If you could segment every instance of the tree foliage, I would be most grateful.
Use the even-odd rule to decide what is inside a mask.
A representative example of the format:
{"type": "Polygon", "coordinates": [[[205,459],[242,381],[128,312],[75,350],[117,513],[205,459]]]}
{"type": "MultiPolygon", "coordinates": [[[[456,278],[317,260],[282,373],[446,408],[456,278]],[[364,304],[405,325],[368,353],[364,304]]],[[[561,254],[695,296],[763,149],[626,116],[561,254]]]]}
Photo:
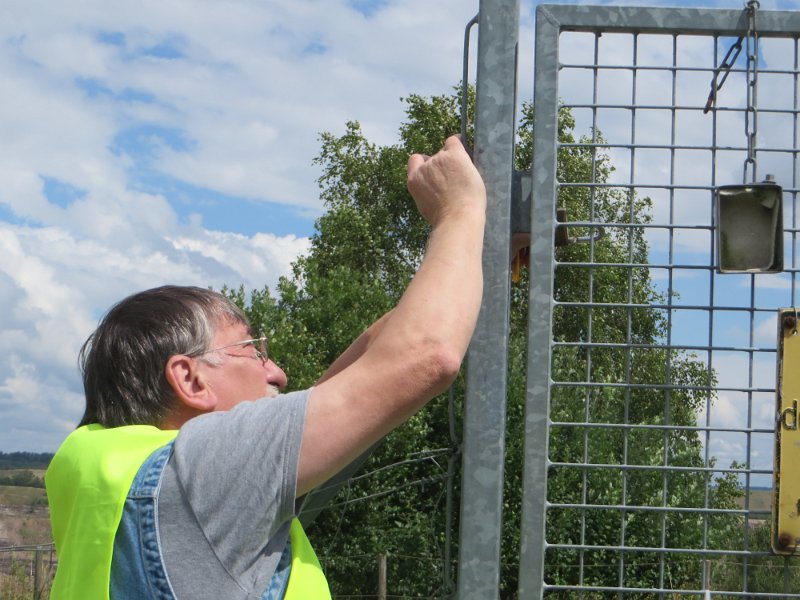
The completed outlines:
{"type": "MultiPolygon", "coordinates": [[[[564,187],[558,200],[573,221],[598,221],[617,224],[596,244],[559,248],[554,293],[561,303],[554,316],[554,339],[560,343],[553,353],[550,458],[557,463],[689,467],[676,471],[553,468],[547,480],[550,503],[640,506],[731,507],[740,491],[733,475],[713,480],[705,471],[702,444],[695,430],[697,409],[705,399],[697,389],[713,384],[713,374],[694,356],[658,347],[669,334],[668,315],[648,308],[632,309],[621,304],[647,306],[661,299],[647,268],[620,268],[613,265],[647,263],[648,249],[641,225],[649,220],[650,200],[621,189],[583,187],[564,187]],[[558,383],[577,381],[605,384],[627,381],[638,386],[565,386],[558,383]],[[630,429],[610,424],[633,423],[652,427],[630,429]],[[584,421],[609,427],[578,427],[584,421]],[[588,302],[608,305],[587,309],[588,302]]],[[[356,122],[347,123],[343,134],[322,133],[317,164],[321,167],[320,190],[327,211],[318,221],[309,253],[295,261],[292,275],[280,281],[274,297],[269,290],[233,290],[228,293],[247,309],[256,328],[270,333],[272,354],[286,370],[293,388],[309,387],[360,332],[395,304],[424,255],[427,229],[405,187],[406,159],[413,152],[433,154],[459,125],[457,94],[426,98],[414,95],[405,99],[407,117],[396,145],[378,146],[369,142],[356,122]]],[[[464,382],[459,379],[450,398],[440,397],[385,440],[364,468],[309,531],[336,595],[375,594],[377,582],[377,554],[388,554],[389,593],[401,596],[446,597],[451,591],[458,507],[458,433],[464,382]]],[[[616,545],[687,548],[701,548],[704,532],[712,536],[711,547],[724,547],[740,520],[688,512],[670,513],[560,508],[548,511],[547,541],[568,544],[616,545]]],[[[509,359],[508,412],[501,594],[508,599],[516,596],[518,572],[527,335],[527,281],[512,289],[512,319],[509,359]]],[[[603,585],[656,586],[662,578],[656,554],[627,554],[620,574],[619,552],[555,550],[546,555],[546,576],[549,583],[575,585],[582,574],[584,583],[603,585]]],[[[606,181],[614,166],[595,146],[565,146],[558,155],[558,179],[569,182],[606,181]]],[[[698,584],[701,562],[688,554],[669,555],[669,582],[678,588],[698,584]]],[[[533,144],[533,106],[523,106],[515,165],[520,171],[530,168],[533,144]]],[[[574,142],[574,122],[569,111],[562,111],[557,125],[561,142],[574,142]]]]}
{"type": "Polygon", "coordinates": [[[0,485],[7,486],[43,488],[45,487],[43,479],[37,476],[30,470],[13,470],[0,475],[0,485]]]}
{"type": "Polygon", "coordinates": [[[0,452],[0,469],[46,469],[53,457],[52,453],[13,452],[8,453],[0,452]]]}

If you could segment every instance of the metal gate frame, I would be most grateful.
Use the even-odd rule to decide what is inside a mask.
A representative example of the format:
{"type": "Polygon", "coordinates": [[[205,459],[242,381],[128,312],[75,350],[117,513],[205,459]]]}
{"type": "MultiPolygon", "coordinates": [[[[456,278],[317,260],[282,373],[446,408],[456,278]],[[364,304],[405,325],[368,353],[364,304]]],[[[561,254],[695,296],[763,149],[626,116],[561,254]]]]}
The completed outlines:
{"type": "MultiPolygon", "coordinates": [[[[553,314],[558,304],[554,299],[554,273],[558,260],[553,248],[556,219],[556,202],[561,186],[556,177],[556,157],[561,146],[556,136],[559,108],[559,36],[568,31],[600,33],[648,34],[712,36],[721,45],[718,38],[739,36],[747,29],[742,10],[732,10],[540,5],[537,10],[535,49],[535,141],[532,173],[533,191],[530,306],[525,461],[519,598],[540,598],[549,592],[567,597],[748,597],[800,597],[799,589],[789,589],[788,567],[791,559],[786,559],[784,571],[785,587],[781,595],[748,591],[748,558],[765,554],[764,550],[747,548],[747,503],[740,513],[744,519],[744,550],[735,554],[743,560],[742,589],[718,590],[708,589],[708,575],[692,589],[672,589],[662,575],[660,586],[644,589],[628,586],[622,574],[626,555],[648,551],[659,555],[663,574],[667,552],[689,552],[705,565],[705,561],[720,554],[713,548],[672,548],[662,543],[660,547],[626,548],[624,534],[618,546],[603,548],[618,558],[620,575],[618,586],[606,587],[579,584],[557,586],[545,582],[545,555],[551,549],[567,545],[564,540],[549,540],[546,524],[548,513],[559,507],[548,501],[547,488],[548,473],[556,468],[594,469],[591,464],[554,465],[549,456],[548,440],[556,426],[550,413],[550,401],[554,386],[551,367],[555,345],[553,337],[553,314]]],[[[753,340],[753,317],[775,307],[760,307],[754,299],[762,276],[750,275],[749,298],[744,305],[716,305],[712,293],[707,307],[697,307],[710,313],[739,308],[751,315],[750,342],[737,349],[750,357],[750,380],[740,391],[747,395],[750,415],[754,393],[774,392],[774,386],[755,386],[752,379],[753,353],[767,349],[756,347],[753,340]]],[[[757,28],[761,37],[784,37],[793,39],[796,57],[800,27],[800,14],[791,12],[759,11],[757,28]]],[[[648,507],[629,506],[624,503],[602,508],[585,501],[583,505],[570,507],[581,513],[600,508],[619,512],[622,531],[626,514],[647,508],[664,516],[682,508],[662,506],[648,507]]],[[[794,180],[783,186],[793,220],[797,188],[797,135],[792,147],[785,150],[792,156],[794,180]]],[[[795,264],[796,230],[793,223],[786,231],[791,264],[786,270],[791,276],[791,295],[786,304],[795,305],[795,264]]],[[[752,436],[770,431],[754,427],[748,415],[748,422],[740,428],[749,446],[752,436]]],[[[754,470],[751,466],[748,461],[738,472],[747,493],[754,470]]],[[[470,353],[470,365],[496,349],[480,346],[470,353]]],[[[707,440],[719,428],[707,423],[694,429],[707,440]]],[[[580,552],[595,549],[592,540],[580,539],[573,546],[580,552]]],[[[709,381],[707,411],[718,389],[709,381]]],[[[632,179],[620,185],[634,192],[641,184],[632,179]]],[[[711,337],[705,350],[710,354],[721,349],[711,337]]],[[[797,130],[798,103],[795,91],[792,121],[797,130]]],[[[647,68],[640,64],[623,65],[635,74],[647,68]]],[[[701,471],[722,471],[710,464],[707,455],[701,471]]],[[[672,287],[663,308],[672,314],[672,287]]],[[[636,429],[637,423],[618,423],[626,432],[636,429]]],[[[674,181],[664,186],[673,195],[680,187],[674,181]]],[[[717,183],[713,171],[706,187],[710,192],[717,183]]],[[[587,430],[596,425],[588,421],[578,425],[587,430]]],[[[618,466],[624,479],[630,465],[618,466]]],[[[797,85],[798,67],[795,59],[793,82],[797,85]]],[[[595,111],[601,106],[595,99],[588,108],[595,111]]],[[[666,473],[671,469],[667,459],[660,468],[666,473]]],[[[714,282],[713,265],[704,266],[714,282]]],[[[621,389],[630,391],[631,381],[621,383],[621,389]]],[[[632,112],[641,108],[633,102],[626,107],[632,112]]],[[[670,260],[664,267],[669,270],[679,266],[670,260]]],[[[637,152],[636,139],[630,141],[631,152],[637,152]]],[[[698,513],[713,514],[708,504],[698,513]]],[[[770,149],[768,142],[758,148],[762,153],[770,149]]],[[[665,349],[682,348],[667,341],[665,349]]],[[[671,233],[676,224],[664,223],[671,233]]],[[[664,148],[675,151],[675,141],[664,148]]],[[[587,305],[603,308],[590,299],[587,305]]],[[[713,152],[719,149],[713,144],[707,148],[713,152]]],[[[706,68],[710,81],[713,68],[706,68]]],[[[589,229],[596,223],[582,223],[589,229]]],[[[586,348],[597,342],[590,339],[586,348]]],[[[626,310],[638,308],[632,304],[626,310]]]]}

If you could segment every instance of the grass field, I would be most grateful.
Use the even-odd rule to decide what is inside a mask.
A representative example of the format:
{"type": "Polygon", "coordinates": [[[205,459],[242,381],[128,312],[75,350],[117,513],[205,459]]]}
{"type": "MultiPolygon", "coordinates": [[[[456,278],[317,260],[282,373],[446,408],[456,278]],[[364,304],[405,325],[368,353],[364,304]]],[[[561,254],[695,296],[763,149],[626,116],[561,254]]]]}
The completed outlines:
{"type": "Polygon", "coordinates": [[[0,486],[0,547],[37,544],[46,544],[52,542],[48,508],[46,504],[46,494],[44,489],[36,488],[9,486],[0,486]]]}
{"type": "Polygon", "coordinates": [[[0,486],[0,507],[18,507],[43,506],[46,501],[46,493],[44,489],[40,488],[36,488],[12,486],[0,486]]]}

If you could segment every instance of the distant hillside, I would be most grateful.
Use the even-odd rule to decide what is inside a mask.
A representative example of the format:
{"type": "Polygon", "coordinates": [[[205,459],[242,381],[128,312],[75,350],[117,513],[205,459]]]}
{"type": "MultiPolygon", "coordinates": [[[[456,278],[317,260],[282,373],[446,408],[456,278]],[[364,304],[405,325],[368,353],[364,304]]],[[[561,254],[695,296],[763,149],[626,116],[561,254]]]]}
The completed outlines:
{"type": "MultiPolygon", "coordinates": [[[[748,509],[753,517],[758,518],[759,513],[761,518],[769,518],[772,508],[773,493],[772,489],[766,488],[751,488],[749,496],[748,509]]],[[[738,505],[743,508],[745,504],[745,499],[743,495],[738,501],[738,505]]]]}
{"type": "Polygon", "coordinates": [[[4,453],[0,451],[0,469],[46,469],[53,457],[53,453],[42,453],[20,452],[4,453]]]}

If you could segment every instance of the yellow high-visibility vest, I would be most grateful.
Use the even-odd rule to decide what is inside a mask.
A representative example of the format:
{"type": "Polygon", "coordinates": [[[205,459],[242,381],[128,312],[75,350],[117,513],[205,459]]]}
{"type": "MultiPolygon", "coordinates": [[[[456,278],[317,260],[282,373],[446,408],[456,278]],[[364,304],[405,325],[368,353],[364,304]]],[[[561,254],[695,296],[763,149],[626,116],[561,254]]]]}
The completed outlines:
{"type": "MultiPolygon", "coordinates": [[[[53,536],[58,557],[58,566],[50,597],[54,600],[108,599],[114,538],[121,519],[127,494],[140,467],[153,452],[173,440],[178,435],[178,430],[161,430],[155,427],[140,425],[105,429],[99,425],[81,426],[68,436],[52,460],[45,476],[53,536]]],[[[285,596],[287,600],[330,599],[330,591],[318,560],[298,520],[294,519],[290,527],[292,550],[292,566],[285,596]]]]}

